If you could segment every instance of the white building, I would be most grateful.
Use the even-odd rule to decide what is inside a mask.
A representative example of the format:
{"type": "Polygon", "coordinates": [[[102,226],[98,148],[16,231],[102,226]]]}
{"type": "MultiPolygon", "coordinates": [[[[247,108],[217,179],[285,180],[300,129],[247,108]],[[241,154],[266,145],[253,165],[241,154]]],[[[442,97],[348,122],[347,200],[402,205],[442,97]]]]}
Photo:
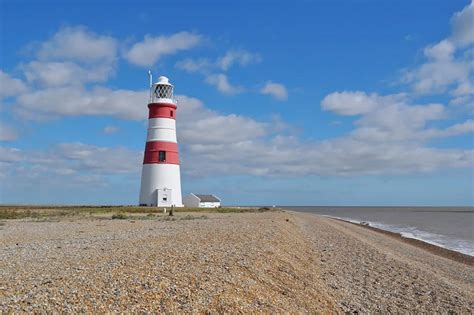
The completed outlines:
{"type": "Polygon", "coordinates": [[[189,207],[210,208],[216,208],[221,206],[221,200],[217,197],[214,195],[208,195],[196,194],[192,193],[182,199],[185,207],[189,207]]]}

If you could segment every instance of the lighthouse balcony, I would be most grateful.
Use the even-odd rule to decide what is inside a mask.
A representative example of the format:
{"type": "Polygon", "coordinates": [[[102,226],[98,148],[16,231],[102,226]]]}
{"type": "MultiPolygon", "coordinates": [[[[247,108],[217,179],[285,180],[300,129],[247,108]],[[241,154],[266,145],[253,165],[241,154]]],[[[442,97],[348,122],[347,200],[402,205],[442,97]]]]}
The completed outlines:
{"type": "Polygon", "coordinates": [[[152,101],[149,103],[158,103],[173,104],[177,104],[177,99],[173,98],[167,98],[161,97],[159,98],[153,97],[152,101]]]}

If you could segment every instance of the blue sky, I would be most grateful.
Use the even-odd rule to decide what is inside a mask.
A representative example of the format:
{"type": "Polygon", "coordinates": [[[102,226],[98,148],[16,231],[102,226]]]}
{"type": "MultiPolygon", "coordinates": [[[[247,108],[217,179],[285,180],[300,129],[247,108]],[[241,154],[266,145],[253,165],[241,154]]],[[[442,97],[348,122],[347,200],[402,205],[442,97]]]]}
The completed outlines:
{"type": "Polygon", "coordinates": [[[1,2],[0,117],[0,203],[137,204],[141,167],[146,134],[147,70],[170,77],[178,98],[178,137],[180,148],[183,192],[212,193],[220,196],[226,204],[337,205],[474,205],[473,165],[474,93],[474,6],[468,1],[296,1],[292,2],[218,1],[191,2],[177,1],[5,1],[1,2]]]}

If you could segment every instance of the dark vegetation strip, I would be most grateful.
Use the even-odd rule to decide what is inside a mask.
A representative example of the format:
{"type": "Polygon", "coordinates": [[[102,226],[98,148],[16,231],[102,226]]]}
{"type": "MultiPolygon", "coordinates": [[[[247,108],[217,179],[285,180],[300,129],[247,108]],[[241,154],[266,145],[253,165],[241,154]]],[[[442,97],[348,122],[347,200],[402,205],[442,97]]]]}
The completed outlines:
{"type": "MultiPolygon", "coordinates": [[[[13,219],[34,218],[57,217],[103,214],[154,214],[163,213],[164,208],[154,207],[122,206],[0,206],[0,219],[13,219]]],[[[175,208],[174,212],[178,213],[182,212],[205,213],[236,213],[273,211],[278,209],[265,207],[258,208],[246,207],[224,207],[220,208],[175,208]]],[[[171,208],[167,208],[168,212],[171,208]]]]}

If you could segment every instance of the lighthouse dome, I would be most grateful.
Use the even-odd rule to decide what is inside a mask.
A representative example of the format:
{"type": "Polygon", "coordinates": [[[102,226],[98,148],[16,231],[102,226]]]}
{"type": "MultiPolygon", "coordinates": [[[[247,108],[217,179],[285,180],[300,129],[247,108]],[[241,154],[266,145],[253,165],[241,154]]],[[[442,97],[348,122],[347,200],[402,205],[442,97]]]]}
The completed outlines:
{"type": "Polygon", "coordinates": [[[169,81],[169,79],[165,76],[161,76],[158,78],[158,82],[156,83],[161,84],[170,84],[169,81]]]}

